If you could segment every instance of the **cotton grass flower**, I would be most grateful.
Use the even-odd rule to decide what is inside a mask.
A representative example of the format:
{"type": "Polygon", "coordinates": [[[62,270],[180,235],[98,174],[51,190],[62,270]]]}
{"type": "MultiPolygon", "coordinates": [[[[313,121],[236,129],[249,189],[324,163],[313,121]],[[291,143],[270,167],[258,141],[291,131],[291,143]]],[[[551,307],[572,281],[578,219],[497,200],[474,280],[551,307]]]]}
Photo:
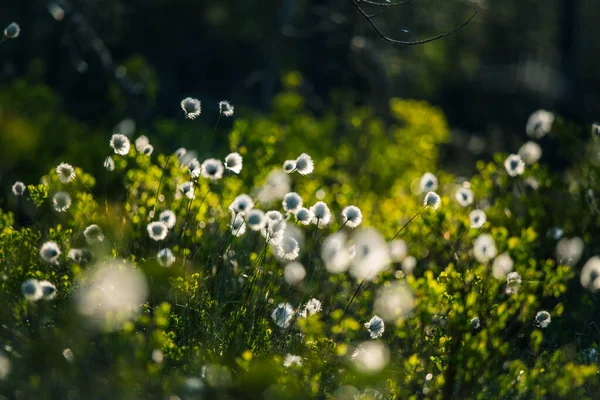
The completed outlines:
{"type": "Polygon", "coordinates": [[[185,114],[185,118],[193,120],[201,114],[201,102],[195,98],[187,97],[181,101],[180,105],[185,114]]]}
{"type": "Polygon", "coordinates": [[[294,309],[292,305],[288,303],[281,303],[272,311],[271,316],[274,322],[278,327],[286,329],[291,325],[293,317],[295,313],[294,309]]]}
{"type": "Polygon", "coordinates": [[[201,169],[201,175],[205,178],[209,179],[212,181],[216,181],[222,178],[224,170],[223,165],[221,161],[213,158],[205,160],[202,164],[201,169]]]}
{"type": "Polygon", "coordinates": [[[179,186],[179,191],[183,193],[186,197],[191,200],[195,198],[193,182],[189,181],[185,182],[179,186]]]}
{"type": "Polygon", "coordinates": [[[464,207],[468,206],[472,204],[474,200],[474,196],[472,190],[468,188],[462,187],[457,190],[457,191],[455,195],[455,198],[459,204],[463,207],[464,207]]]}
{"type": "Polygon", "coordinates": [[[19,181],[18,181],[14,183],[12,187],[12,191],[15,196],[22,196],[24,193],[26,189],[26,187],[23,182],[19,181]]]}
{"type": "Polygon", "coordinates": [[[304,153],[303,153],[296,159],[296,163],[295,170],[302,175],[306,175],[312,173],[314,169],[314,164],[312,159],[308,154],[304,153]]]}
{"type": "Polygon", "coordinates": [[[244,219],[242,215],[240,214],[236,214],[231,217],[233,218],[232,219],[230,225],[231,232],[233,236],[238,237],[243,236],[246,231],[246,224],[244,219]]]}
{"type": "Polygon", "coordinates": [[[261,231],[262,236],[266,238],[272,244],[278,246],[283,238],[284,233],[286,228],[286,224],[281,213],[275,210],[272,210],[265,213],[266,225],[261,231]]]}
{"type": "Polygon", "coordinates": [[[21,291],[23,295],[27,300],[31,301],[35,301],[40,300],[43,296],[43,289],[38,280],[36,279],[30,279],[22,283],[21,287],[21,291]]]}
{"type": "Polygon", "coordinates": [[[407,256],[402,262],[401,267],[402,271],[406,276],[414,274],[413,273],[413,271],[417,264],[417,259],[413,256],[407,256]]]}
{"type": "Polygon", "coordinates": [[[600,290],[600,256],[593,256],[585,263],[581,271],[580,278],[580,282],[583,287],[593,292],[600,290]]]}
{"type": "Polygon", "coordinates": [[[75,179],[76,175],[75,171],[72,165],[71,165],[67,163],[61,163],[56,167],[56,171],[59,179],[62,183],[69,183],[75,179]]]}
{"type": "Polygon", "coordinates": [[[40,255],[43,260],[48,263],[57,263],[58,259],[61,254],[61,252],[57,244],[52,241],[48,241],[43,244],[40,249],[40,255]]]}
{"type": "Polygon", "coordinates": [[[480,328],[480,321],[479,317],[475,317],[470,320],[471,327],[475,330],[476,330],[480,328]]]}
{"type": "Polygon", "coordinates": [[[435,210],[440,206],[441,202],[440,196],[436,193],[432,191],[429,191],[424,198],[423,206],[427,207],[431,207],[434,211],[435,210]]]}
{"type": "Polygon", "coordinates": [[[250,211],[254,207],[254,203],[251,197],[247,194],[243,194],[236,197],[232,203],[230,204],[229,208],[233,213],[238,214],[244,214],[250,211]]]}
{"type": "Polygon", "coordinates": [[[313,215],[312,223],[317,225],[321,229],[327,226],[331,221],[331,213],[326,203],[320,201],[311,206],[310,210],[313,215]]]}
{"type": "Polygon", "coordinates": [[[44,280],[39,282],[40,286],[41,286],[43,295],[42,296],[42,300],[46,300],[46,301],[54,299],[56,297],[57,291],[55,285],[50,282],[46,280],[44,280]]]}
{"type": "Polygon", "coordinates": [[[381,341],[368,341],[360,344],[352,354],[352,360],[357,369],[363,373],[372,374],[380,372],[389,363],[389,350],[381,341]]]}
{"type": "Polygon", "coordinates": [[[163,267],[170,267],[176,260],[176,259],[172,251],[168,248],[164,248],[159,251],[157,255],[157,259],[159,264],[163,267]]]}
{"type": "Polygon", "coordinates": [[[526,127],[526,131],[527,135],[535,139],[539,139],[543,137],[550,132],[555,119],[555,115],[551,112],[541,109],[531,114],[527,122],[526,127]]]}
{"type": "Polygon", "coordinates": [[[68,253],[68,258],[77,263],[81,263],[85,261],[85,253],[82,249],[72,248],[71,248],[68,253]]]}
{"type": "Polygon", "coordinates": [[[322,311],[322,305],[321,301],[315,298],[311,298],[306,304],[303,310],[304,316],[308,316],[309,317],[314,315],[322,311]]]}
{"type": "Polygon", "coordinates": [[[480,234],[475,240],[473,246],[473,254],[476,260],[481,263],[487,263],[497,255],[497,251],[494,240],[491,235],[487,234],[480,234]]]}
{"type": "Polygon", "coordinates": [[[104,237],[103,233],[101,229],[98,225],[94,224],[93,224],[89,226],[84,230],[84,236],[88,244],[92,245],[100,243],[104,241],[104,237]]]}
{"type": "Polygon", "coordinates": [[[252,209],[246,215],[246,223],[251,230],[255,231],[259,231],[266,227],[267,221],[265,214],[262,210],[252,209]]]}
{"type": "Polygon", "coordinates": [[[504,163],[505,168],[510,177],[514,177],[523,174],[525,167],[525,163],[518,154],[510,154],[507,158],[504,163]]]}
{"type": "Polygon", "coordinates": [[[234,106],[229,103],[228,101],[224,100],[220,102],[219,103],[219,108],[220,114],[226,117],[230,117],[233,116],[234,112],[234,106]]]}
{"type": "Polygon", "coordinates": [[[233,152],[233,153],[228,154],[225,159],[225,168],[235,173],[235,174],[239,174],[241,172],[243,164],[243,160],[242,156],[238,153],[237,152],[233,152]]]}
{"type": "Polygon", "coordinates": [[[113,159],[111,158],[113,157],[108,156],[105,160],[103,165],[106,170],[110,172],[114,171],[115,167],[115,164],[113,159]]]}
{"type": "Polygon", "coordinates": [[[394,282],[390,284],[379,288],[376,294],[374,304],[374,312],[378,314],[385,321],[393,323],[400,318],[407,317],[412,311],[414,307],[414,296],[410,288],[403,282],[394,282]]]}
{"type": "Polygon", "coordinates": [[[334,274],[339,274],[344,272],[349,268],[350,262],[350,256],[346,242],[346,235],[342,232],[338,232],[327,237],[324,241],[321,250],[321,257],[328,272],[334,274]]]}
{"type": "Polygon", "coordinates": [[[424,193],[427,192],[434,191],[437,189],[438,185],[438,180],[436,176],[431,173],[427,172],[421,177],[419,185],[420,191],[420,193],[424,193]]]}
{"type": "Polygon", "coordinates": [[[506,253],[502,253],[495,258],[492,267],[492,275],[495,279],[500,280],[504,280],[509,273],[513,270],[514,263],[511,257],[506,253]]]}
{"type": "Polygon", "coordinates": [[[135,141],[135,147],[138,152],[143,152],[144,148],[148,145],[150,144],[149,139],[144,135],[140,135],[135,141]]]}
{"type": "Polygon", "coordinates": [[[174,212],[170,210],[163,210],[159,215],[159,220],[164,223],[167,227],[168,229],[172,229],[175,227],[176,221],[176,216],[174,212]]]}
{"type": "Polygon", "coordinates": [[[283,168],[284,172],[289,174],[290,173],[296,170],[296,160],[285,160],[283,164],[283,168]]]}
{"type": "Polygon", "coordinates": [[[193,179],[195,179],[199,177],[201,172],[201,166],[199,162],[196,158],[192,158],[187,164],[186,166],[190,175],[193,179]]]}
{"type": "Polygon", "coordinates": [[[187,152],[187,149],[180,147],[175,152],[175,154],[178,158],[181,164],[182,159],[186,156],[187,152]]]}
{"type": "Polygon", "coordinates": [[[306,208],[302,208],[296,212],[296,218],[298,222],[304,225],[309,225],[313,219],[314,215],[311,210],[310,210],[306,208]]]}
{"type": "Polygon", "coordinates": [[[306,275],[306,271],[304,267],[301,263],[297,262],[291,262],[284,267],[284,272],[283,274],[285,282],[291,285],[295,285],[299,283],[304,279],[306,275]]]}
{"type": "Polygon", "coordinates": [[[298,242],[296,239],[290,236],[284,236],[279,242],[277,248],[277,253],[279,257],[287,260],[294,260],[298,257],[300,249],[298,242]]]}
{"type": "Polygon", "coordinates": [[[5,29],[3,33],[5,38],[9,39],[13,39],[18,37],[20,34],[20,30],[21,32],[20,26],[15,22],[11,22],[5,29]]]}
{"type": "Polygon", "coordinates": [[[147,230],[149,235],[152,240],[159,241],[163,240],[167,237],[168,231],[168,227],[164,222],[160,221],[155,221],[147,224],[147,230]]]}
{"type": "Polygon", "coordinates": [[[361,210],[357,207],[352,205],[344,208],[342,212],[342,219],[343,225],[347,226],[350,228],[355,228],[361,224],[362,220],[362,215],[361,210]]]}
{"type": "Polygon", "coordinates": [[[355,255],[351,260],[350,274],[356,279],[360,281],[365,280],[372,280],[381,272],[389,266],[389,258],[388,245],[381,235],[377,230],[371,228],[367,228],[358,231],[353,237],[353,244],[355,248],[355,255]]]}
{"type": "Polygon", "coordinates": [[[376,339],[382,336],[384,331],[385,327],[384,321],[379,317],[377,316],[373,316],[369,321],[364,324],[364,325],[367,329],[372,339],[376,339]]]}
{"type": "Polygon", "coordinates": [[[520,274],[516,272],[511,272],[507,275],[506,280],[507,284],[506,291],[507,294],[514,294],[518,293],[518,291],[522,282],[522,279],[520,274]]]}
{"type": "Polygon", "coordinates": [[[67,211],[70,207],[72,203],[70,195],[65,192],[61,191],[56,193],[55,194],[52,201],[55,211],[61,213],[67,211]]]}
{"type": "Polygon", "coordinates": [[[485,224],[486,220],[486,215],[484,211],[479,209],[477,209],[470,212],[469,217],[470,223],[470,227],[476,229],[480,228],[485,224]]]}
{"type": "Polygon", "coordinates": [[[563,265],[572,266],[576,265],[579,261],[583,253],[584,247],[584,243],[582,239],[578,237],[570,238],[563,238],[557,243],[556,248],[556,258],[559,263],[563,265]]]}
{"type": "Polygon", "coordinates": [[[295,214],[302,208],[303,202],[302,198],[298,193],[294,192],[290,192],[284,196],[282,204],[285,211],[295,214]]]}
{"type": "Polygon", "coordinates": [[[542,154],[542,150],[539,144],[532,141],[528,141],[521,146],[518,152],[518,154],[521,158],[527,165],[531,165],[537,162],[541,158],[542,154]]]}
{"type": "Polygon", "coordinates": [[[408,254],[408,249],[407,245],[405,241],[400,239],[394,239],[388,244],[389,250],[390,260],[394,262],[401,262],[405,259],[408,254]]]}
{"type": "Polygon", "coordinates": [[[153,153],[154,147],[150,144],[148,144],[143,148],[142,153],[145,155],[149,156],[153,153]]]}
{"type": "Polygon", "coordinates": [[[293,365],[300,366],[298,367],[302,366],[303,362],[301,357],[297,355],[287,354],[284,359],[283,364],[284,367],[288,368],[292,366],[293,365]]]}
{"type": "Polygon", "coordinates": [[[541,328],[545,328],[548,327],[551,322],[551,316],[549,312],[545,311],[540,311],[536,314],[535,319],[535,325],[541,328]]]}
{"type": "Polygon", "coordinates": [[[115,154],[122,155],[124,156],[128,154],[130,149],[130,142],[126,135],[118,134],[113,134],[110,142],[110,146],[114,151],[115,154]]]}

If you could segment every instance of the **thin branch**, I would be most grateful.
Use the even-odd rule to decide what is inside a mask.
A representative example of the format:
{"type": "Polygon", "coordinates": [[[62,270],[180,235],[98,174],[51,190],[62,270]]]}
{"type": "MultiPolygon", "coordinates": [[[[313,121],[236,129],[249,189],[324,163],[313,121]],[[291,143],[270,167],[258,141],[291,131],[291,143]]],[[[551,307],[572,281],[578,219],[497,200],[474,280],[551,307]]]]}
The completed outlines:
{"type": "Polygon", "coordinates": [[[399,2],[391,3],[382,3],[369,0],[357,0],[358,3],[362,2],[371,5],[382,7],[391,7],[404,5],[412,2],[414,0],[407,0],[399,2]]]}
{"type": "Polygon", "coordinates": [[[423,44],[431,42],[443,38],[452,34],[459,30],[468,24],[478,13],[477,11],[469,18],[464,22],[450,31],[439,35],[422,40],[414,41],[403,41],[394,39],[385,35],[380,29],[373,21],[372,16],[369,16],[359,5],[360,1],[365,2],[364,0],[352,0],[353,5],[361,15],[365,18],[380,37],[385,40],[391,43],[399,45],[410,46],[423,44]]]}

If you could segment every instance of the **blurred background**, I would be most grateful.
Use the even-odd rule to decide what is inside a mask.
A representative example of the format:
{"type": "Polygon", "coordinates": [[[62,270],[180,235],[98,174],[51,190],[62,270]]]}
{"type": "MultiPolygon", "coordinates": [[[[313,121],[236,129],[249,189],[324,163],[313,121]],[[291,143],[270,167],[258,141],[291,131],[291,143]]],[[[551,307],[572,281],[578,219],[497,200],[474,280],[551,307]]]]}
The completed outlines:
{"type": "MultiPolygon", "coordinates": [[[[208,0],[3,0],[0,5],[3,27],[16,20],[22,28],[20,37],[0,44],[0,179],[5,187],[16,179],[34,180],[58,162],[66,147],[88,153],[92,146],[105,147],[112,132],[136,129],[162,144],[161,152],[172,151],[181,145],[194,147],[219,145],[219,136],[210,136],[218,115],[218,101],[228,99],[241,112],[269,112],[274,95],[281,89],[281,77],[285,71],[297,71],[303,76],[301,90],[309,109],[317,115],[327,112],[333,99],[357,105],[371,105],[379,116],[387,117],[390,97],[423,99],[443,109],[452,130],[452,142],[442,150],[442,166],[455,173],[471,173],[476,159],[489,157],[494,151],[516,151],[525,138],[525,122],[532,111],[541,108],[552,110],[577,123],[589,123],[598,118],[600,89],[600,38],[595,29],[600,13],[599,0],[415,0],[405,5],[384,8],[374,21],[386,35],[399,40],[418,40],[450,30],[478,11],[471,23],[450,37],[420,46],[399,46],[381,40],[348,0],[264,0],[260,1],[208,0]],[[189,95],[203,101],[203,119],[176,135],[174,125],[184,123],[179,101],[189,95]]],[[[220,123],[218,132],[226,133],[233,123],[229,120],[220,123]]],[[[376,13],[379,7],[363,4],[365,11],[376,13]]],[[[84,160],[65,160],[88,166],[84,160]]]]}

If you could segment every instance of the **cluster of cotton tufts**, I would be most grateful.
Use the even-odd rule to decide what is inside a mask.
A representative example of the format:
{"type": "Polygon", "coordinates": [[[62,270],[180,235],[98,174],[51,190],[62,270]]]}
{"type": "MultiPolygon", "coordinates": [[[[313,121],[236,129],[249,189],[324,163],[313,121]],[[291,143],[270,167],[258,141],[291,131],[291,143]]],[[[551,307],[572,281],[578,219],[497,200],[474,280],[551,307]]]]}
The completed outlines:
{"type": "Polygon", "coordinates": [[[161,221],[155,221],[147,224],[147,230],[149,235],[152,240],[157,241],[162,241],[167,237],[169,229],[165,223],[161,221]]]}
{"type": "Polygon", "coordinates": [[[348,269],[350,262],[350,255],[346,241],[346,235],[341,232],[330,235],[330,236],[325,239],[322,246],[321,253],[321,257],[325,264],[327,271],[333,274],[339,274],[344,272],[348,269]]]}
{"type": "Polygon", "coordinates": [[[535,139],[539,139],[543,137],[550,132],[555,119],[555,115],[551,112],[542,109],[536,111],[530,115],[526,125],[526,131],[527,135],[535,139]]]}
{"type": "Polygon", "coordinates": [[[176,260],[176,259],[171,250],[167,248],[160,250],[157,255],[157,259],[160,265],[164,267],[170,267],[176,260]]]}
{"type": "Polygon", "coordinates": [[[219,102],[219,110],[220,114],[226,117],[230,117],[233,116],[234,112],[234,106],[230,104],[227,100],[224,100],[219,102]]]}
{"type": "Polygon", "coordinates": [[[393,262],[401,262],[407,257],[408,253],[408,249],[407,245],[405,241],[400,239],[393,239],[389,244],[389,250],[390,260],[393,262]]]}
{"type": "Polygon", "coordinates": [[[303,265],[298,262],[293,262],[286,265],[284,269],[284,279],[287,283],[291,285],[295,285],[303,281],[306,276],[306,271],[303,265]]]}
{"type": "Polygon", "coordinates": [[[574,266],[581,258],[584,248],[584,243],[582,239],[578,237],[570,238],[563,238],[557,243],[556,248],[556,258],[559,263],[565,265],[570,266],[574,266]]]}
{"type": "MultiPolygon", "coordinates": [[[[295,161],[295,171],[302,175],[307,175],[313,172],[314,168],[314,164],[312,159],[307,153],[302,153],[295,161]]],[[[285,171],[285,166],[284,169],[285,171]]]]}
{"type": "Polygon", "coordinates": [[[409,315],[413,309],[414,305],[414,296],[410,288],[403,282],[394,282],[389,285],[380,288],[377,292],[374,304],[374,310],[384,321],[393,322],[399,318],[403,318],[409,315]]]}
{"type": "Polygon", "coordinates": [[[104,241],[104,235],[101,229],[98,225],[94,224],[93,224],[89,226],[84,230],[84,236],[88,244],[93,245],[98,244],[104,241]]]}
{"type": "Polygon", "coordinates": [[[271,312],[271,317],[276,325],[281,328],[287,329],[292,323],[295,311],[292,305],[288,303],[281,303],[271,312]]]}
{"type": "Polygon", "coordinates": [[[580,282],[583,287],[593,292],[600,290],[600,256],[593,256],[586,262],[581,271],[580,278],[580,282]]]}
{"type": "Polygon", "coordinates": [[[474,200],[474,196],[472,190],[463,186],[456,191],[455,198],[460,205],[464,207],[468,206],[472,204],[474,200]]]}
{"type": "Polygon", "coordinates": [[[256,231],[260,231],[266,227],[267,221],[265,213],[261,210],[257,209],[251,209],[246,215],[246,223],[251,230],[256,231]]]}
{"type": "Polygon", "coordinates": [[[56,297],[57,291],[55,285],[48,281],[47,280],[39,281],[36,279],[30,279],[21,284],[21,290],[23,295],[26,299],[30,301],[47,300],[51,300],[56,297]]]}
{"type": "Polygon", "coordinates": [[[128,154],[130,149],[130,142],[127,136],[118,133],[112,135],[110,142],[110,146],[114,151],[115,154],[119,155],[123,155],[123,156],[128,154]]]}
{"type": "Polygon", "coordinates": [[[185,118],[193,120],[201,114],[201,102],[195,98],[187,97],[181,101],[180,105],[185,114],[185,118]]]}
{"type": "Polygon", "coordinates": [[[361,224],[362,220],[362,211],[357,207],[352,205],[344,208],[342,212],[342,221],[344,226],[348,226],[350,228],[356,228],[361,224]]]}
{"type": "Polygon", "coordinates": [[[209,179],[212,181],[216,181],[221,179],[223,175],[224,169],[222,162],[219,160],[211,158],[204,161],[201,166],[201,175],[205,178],[209,179]]]}
{"type": "Polygon", "coordinates": [[[434,191],[437,189],[438,185],[438,180],[436,176],[431,173],[427,172],[421,178],[419,184],[419,188],[420,192],[418,193],[424,193],[434,191]]]}
{"type": "Polygon", "coordinates": [[[56,171],[59,179],[62,183],[69,183],[73,181],[75,179],[76,175],[75,171],[72,165],[71,165],[67,163],[61,163],[56,167],[56,171]]]}
{"type": "Polygon", "coordinates": [[[495,279],[500,280],[504,280],[508,274],[513,270],[514,263],[511,257],[506,253],[502,253],[495,258],[492,267],[492,274],[495,279]]]}
{"type": "Polygon", "coordinates": [[[373,374],[381,371],[389,363],[389,350],[381,341],[367,341],[369,342],[364,342],[359,345],[352,354],[351,358],[358,370],[364,373],[373,374]]]}
{"type": "Polygon", "coordinates": [[[14,183],[12,187],[12,191],[15,196],[22,196],[24,193],[26,189],[26,187],[23,182],[18,181],[14,183]]]}
{"type": "Polygon", "coordinates": [[[146,299],[148,292],[148,287],[146,279],[142,272],[123,261],[114,260],[110,262],[98,264],[87,270],[77,278],[77,293],[74,299],[79,313],[88,319],[91,324],[101,329],[107,329],[114,330],[119,329],[126,323],[136,318],[141,310],[141,305],[146,299]]]}
{"type": "Polygon", "coordinates": [[[506,279],[507,283],[506,290],[506,294],[514,294],[518,293],[518,291],[522,282],[522,279],[520,274],[516,272],[511,272],[507,275],[506,279]]]}
{"type": "Polygon", "coordinates": [[[195,192],[193,182],[189,181],[186,181],[178,187],[179,191],[189,199],[192,200],[195,198],[195,192]]]}
{"type": "MultiPolygon", "coordinates": [[[[267,241],[276,246],[280,244],[283,238],[286,228],[286,224],[282,214],[278,211],[274,210],[270,210],[265,215],[265,226],[261,230],[261,234],[267,241]]],[[[290,246],[294,243],[288,242],[288,245],[290,246]]]]}
{"type": "Polygon", "coordinates": [[[518,154],[510,154],[506,159],[504,163],[505,168],[509,176],[513,177],[524,174],[525,163],[518,154]]]}
{"type": "Polygon", "coordinates": [[[486,220],[486,215],[484,211],[479,209],[477,209],[470,212],[469,217],[470,223],[470,227],[476,229],[480,228],[485,224],[486,220]]]}
{"type": "Polygon", "coordinates": [[[381,235],[377,230],[371,228],[367,228],[358,231],[352,238],[355,251],[355,255],[351,259],[350,274],[356,279],[361,281],[365,280],[369,281],[375,278],[377,275],[388,267],[390,261],[389,256],[388,245],[381,235]]]}
{"type": "Polygon", "coordinates": [[[377,316],[373,316],[369,321],[364,324],[368,331],[370,335],[371,339],[377,339],[383,335],[385,328],[384,320],[377,316]]]}
{"type": "Polygon", "coordinates": [[[521,158],[527,165],[531,165],[537,162],[541,158],[542,154],[542,150],[539,144],[532,141],[528,141],[521,146],[518,152],[518,154],[521,158]]]}
{"type": "Polygon", "coordinates": [[[48,241],[43,244],[40,249],[40,255],[43,260],[48,263],[55,264],[58,262],[58,259],[61,254],[61,252],[57,244],[52,241],[48,241]]]}
{"type": "Polygon", "coordinates": [[[316,225],[321,229],[325,228],[331,221],[331,213],[326,203],[319,201],[313,205],[310,209],[313,217],[311,222],[316,225]]]}
{"type": "Polygon", "coordinates": [[[497,251],[496,247],[495,242],[491,235],[487,234],[480,234],[475,240],[473,246],[473,254],[476,260],[482,263],[487,263],[497,255],[497,251]]]}
{"type": "Polygon", "coordinates": [[[282,204],[285,211],[295,214],[302,208],[303,202],[302,198],[298,193],[294,192],[290,192],[284,196],[282,204]]]}
{"type": "Polygon", "coordinates": [[[283,362],[283,366],[287,368],[291,367],[292,365],[301,366],[302,366],[303,362],[302,358],[301,357],[297,355],[287,354],[284,359],[283,362]]]}
{"type": "Polygon", "coordinates": [[[232,219],[230,225],[231,232],[233,236],[238,237],[239,237],[245,234],[246,230],[246,224],[244,219],[242,215],[240,214],[234,214],[233,216],[232,214],[232,219]]]}
{"type": "Polygon", "coordinates": [[[535,319],[535,325],[541,328],[545,328],[548,327],[551,322],[551,316],[549,312],[545,311],[540,311],[536,314],[535,319]]]}
{"type": "Polygon", "coordinates": [[[427,207],[431,207],[434,211],[435,210],[440,206],[441,202],[440,196],[436,193],[432,191],[431,191],[426,194],[424,199],[423,206],[427,207]]]}
{"type": "Polygon", "coordinates": [[[238,153],[237,152],[233,152],[226,156],[225,160],[225,164],[224,164],[226,169],[231,171],[236,174],[238,174],[241,172],[243,165],[243,160],[242,156],[238,153]]]}
{"type": "Polygon", "coordinates": [[[110,172],[115,170],[115,165],[114,161],[111,156],[107,156],[105,160],[103,165],[106,170],[110,172]]]}
{"type": "Polygon", "coordinates": [[[52,201],[53,207],[55,211],[60,213],[65,212],[69,209],[72,203],[70,195],[67,193],[62,191],[58,191],[53,197],[52,201]]]}

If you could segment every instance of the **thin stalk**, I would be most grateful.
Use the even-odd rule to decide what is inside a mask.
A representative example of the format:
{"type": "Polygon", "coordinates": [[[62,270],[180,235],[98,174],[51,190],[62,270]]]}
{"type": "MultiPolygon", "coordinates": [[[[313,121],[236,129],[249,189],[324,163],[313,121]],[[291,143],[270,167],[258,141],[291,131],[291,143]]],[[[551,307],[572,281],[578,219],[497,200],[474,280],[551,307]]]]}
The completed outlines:
{"type": "Polygon", "coordinates": [[[390,242],[394,240],[410,223],[411,222],[427,208],[427,206],[423,206],[413,217],[411,217],[409,221],[404,224],[401,228],[389,241],[390,242]]]}

